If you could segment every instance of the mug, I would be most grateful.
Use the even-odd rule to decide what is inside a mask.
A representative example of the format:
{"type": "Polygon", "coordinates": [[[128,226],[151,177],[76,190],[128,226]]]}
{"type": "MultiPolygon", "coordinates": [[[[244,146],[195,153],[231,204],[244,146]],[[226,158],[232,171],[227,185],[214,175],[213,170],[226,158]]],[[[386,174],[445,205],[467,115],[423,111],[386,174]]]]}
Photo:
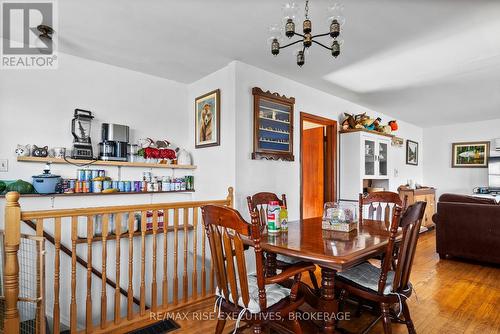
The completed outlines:
{"type": "Polygon", "coordinates": [[[66,148],[62,147],[55,147],[54,149],[53,147],[54,156],[55,158],[64,159],[66,150],[66,148]]]}

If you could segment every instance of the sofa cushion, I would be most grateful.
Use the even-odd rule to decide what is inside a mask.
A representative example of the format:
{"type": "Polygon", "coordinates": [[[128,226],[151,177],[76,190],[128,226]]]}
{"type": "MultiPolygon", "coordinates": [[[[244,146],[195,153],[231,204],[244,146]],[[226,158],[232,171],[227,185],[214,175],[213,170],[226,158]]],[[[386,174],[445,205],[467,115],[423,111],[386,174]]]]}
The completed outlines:
{"type": "Polygon", "coordinates": [[[496,205],[497,203],[494,198],[489,198],[477,197],[465,195],[453,194],[446,193],[442,195],[440,195],[439,202],[463,203],[478,204],[491,204],[496,205]]]}

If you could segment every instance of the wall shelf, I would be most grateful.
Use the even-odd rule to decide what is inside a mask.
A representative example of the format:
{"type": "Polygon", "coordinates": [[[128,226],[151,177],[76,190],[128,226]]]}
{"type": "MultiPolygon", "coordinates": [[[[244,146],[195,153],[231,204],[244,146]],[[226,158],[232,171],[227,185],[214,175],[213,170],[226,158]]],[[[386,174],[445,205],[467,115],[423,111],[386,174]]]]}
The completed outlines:
{"type": "Polygon", "coordinates": [[[129,167],[154,168],[175,169],[184,169],[193,170],[198,167],[194,165],[184,165],[162,164],[158,163],[136,162],[107,161],[97,160],[85,160],[73,159],[67,158],[66,160],[58,158],[50,157],[18,157],[16,161],[21,162],[49,163],[62,164],[73,164],[84,167],[93,166],[106,166],[129,167]]]}
{"type": "MultiPolygon", "coordinates": [[[[85,196],[97,196],[124,195],[153,194],[176,193],[192,193],[196,190],[181,190],[179,191],[167,191],[145,192],[125,192],[103,193],[65,193],[43,194],[20,194],[21,198],[32,197],[44,198],[59,197],[85,196]]],[[[6,196],[4,195],[0,195],[0,199],[6,196]]]]}

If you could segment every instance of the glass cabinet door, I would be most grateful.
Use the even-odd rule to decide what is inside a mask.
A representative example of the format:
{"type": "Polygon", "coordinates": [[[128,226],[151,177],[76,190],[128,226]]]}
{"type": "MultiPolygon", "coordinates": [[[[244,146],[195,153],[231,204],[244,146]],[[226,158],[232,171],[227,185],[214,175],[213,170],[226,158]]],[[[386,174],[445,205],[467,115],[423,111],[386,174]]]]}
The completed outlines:
{"type": "Polygon", "coordinates": [[[379,142],[378,148],[378,156],[377,158],[379,170],[379,175],[383,176],[387,176],[388,174],[388,143],[384,142],[379,142]]]}
{"type": "Polygon", "coordinates": [[[365,139],[364,142],[364,153],[365,175],[375,175],[375,162],[376,148],[375,141],[373,140],[365,139]]]}

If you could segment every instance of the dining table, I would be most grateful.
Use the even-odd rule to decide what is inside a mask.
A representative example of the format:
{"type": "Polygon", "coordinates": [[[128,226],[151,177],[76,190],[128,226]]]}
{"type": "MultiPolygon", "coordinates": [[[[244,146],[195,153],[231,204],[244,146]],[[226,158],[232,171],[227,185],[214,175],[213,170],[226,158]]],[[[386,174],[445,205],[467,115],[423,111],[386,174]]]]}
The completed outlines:
{"type": "MultiPolygon", "coordinates": [[[[315,306],[316,310],[330,314],[338,314],[338,301],[335,296],[335,276],[337,271],[343,271],[359,264],[384,252],[389,240],[389,222],[365,219],[357,223],[357,228],[350,232],[344,232],[322,229],[322,217],[288,222],[288,231],[273,234],[264,232],[261,236],[260,246],[266,254],[266,276],[276,275],[276,260],[277,254],[293,257],[300,260],[314,263],[321,268],[321,278],[320,295],[315,306]]],[[[327,316],[324,321],[322,328],[322,333],[337,333],[335,317],[327,316]]],[[[402,237],[399,233],[395,241],[402,237]]]]}

